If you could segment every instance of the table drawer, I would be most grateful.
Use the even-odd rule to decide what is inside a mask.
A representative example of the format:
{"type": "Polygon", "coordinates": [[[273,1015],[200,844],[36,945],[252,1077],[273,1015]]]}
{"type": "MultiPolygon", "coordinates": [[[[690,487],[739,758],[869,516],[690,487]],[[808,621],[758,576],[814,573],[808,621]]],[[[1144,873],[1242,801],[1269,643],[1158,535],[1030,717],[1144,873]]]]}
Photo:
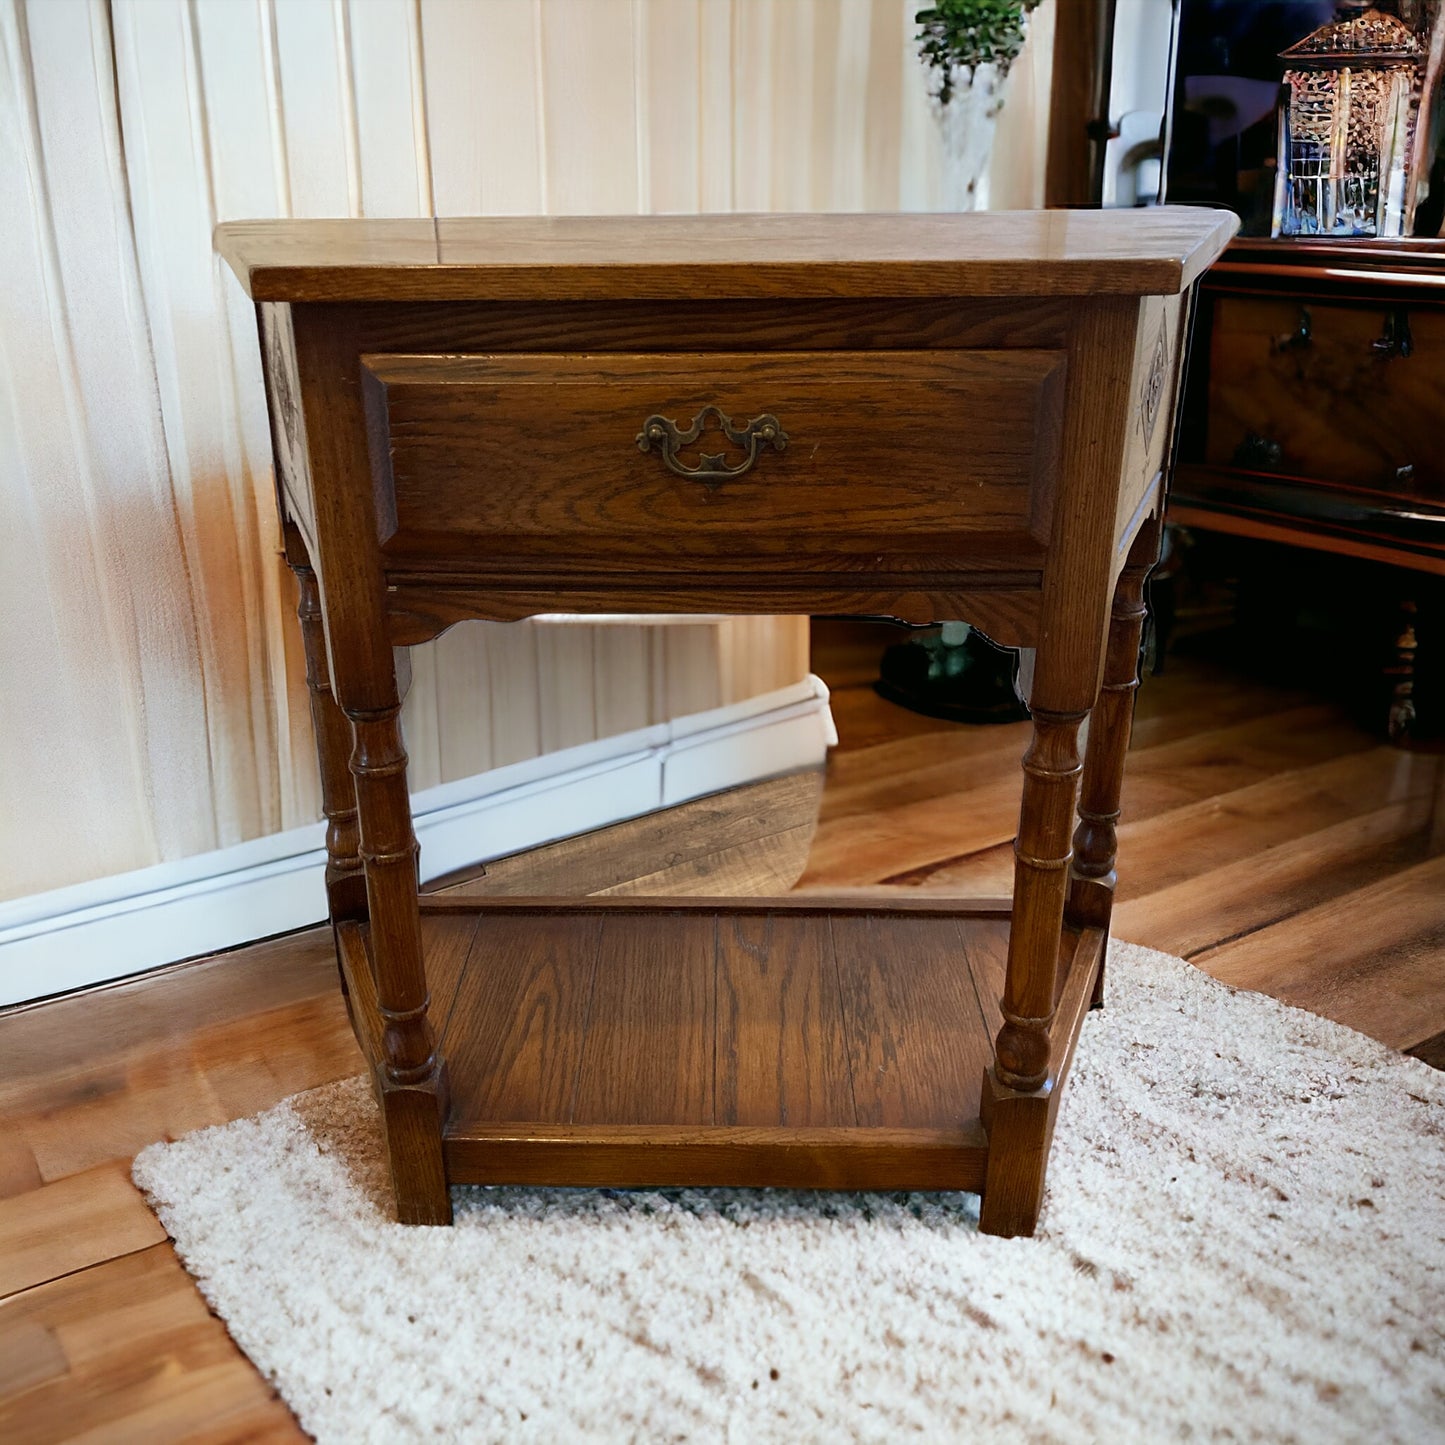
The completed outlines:
{"type": "Polygon", "coordinates": [[[447,356],[368,355],[362,358],[374,481],[394,527],[384,545],[389,557],[415,562],[465,557],[542,555],[637,560],[656,566],[703,557],[749,558],[864,551],[872,558],[978,552],[994,539],[1028,548],[1046,540],[1062,407],[1063,353],[1043,350],[932,350],[809,353],[594,355],[514,354],[447,356]]]}

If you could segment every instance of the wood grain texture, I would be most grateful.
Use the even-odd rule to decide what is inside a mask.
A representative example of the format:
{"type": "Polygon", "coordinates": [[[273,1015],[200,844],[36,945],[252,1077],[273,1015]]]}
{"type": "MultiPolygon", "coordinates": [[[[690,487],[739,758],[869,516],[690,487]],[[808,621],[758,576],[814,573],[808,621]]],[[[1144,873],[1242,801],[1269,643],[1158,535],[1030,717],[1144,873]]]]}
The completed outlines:
{"type": "Polygon", "coordinates": [[[1115,587],[1101,689],[1092,713],[1080,790],[1066,918],[1075,926],[1097,928],[1108,934],[1116,881],[1117,837],[1121,793],[1139,673],[1142,631],[1147,612],[1144,597],[1145,580],[1157,559],[1163,533],[1162,518],[1153,518],[1139,532],[1115,587]]]}
{"type": "Polygon", "coordinates": [[[46,1445],[55,1441],[303,1441],[307,1439],[278,1396],[237,1349],[219,1318],[212,1315],[168,1243],[162,1242],[57,1279],[0,1302],[0,1437],[17,1445],[46,1445]]]}
{"type": "Polygon", "coordinates": [[[579,1184],[597,1187],[687,1187],[736,1186],[741,1179],[756,1187],[865,1190],[979,1190],[983,1185],[987,1144],[983,1130],[976,1125],[963,1129],[740,1126],[468,1126],[449,1135],[446,1146],[449,1169],[457,1180],[475,1183],[548,1184],[563,1170],[579,1184]]]}
{"type": "Polygon", "coordinates": [[[475,941],[459,986],[442,1041],[452,1070],[451,1123],[466,1119],[571,1121],[594,984],[603,917],[595,913],[583,917],[580,929],[565,916],[540,922],[527,916],[519,928],[507,915],[495,912],[479,918],[475,941]]]}
{"type": "Polygon", "coordinates": [[[513,896],[485,900],[454,895],[426,896],[419,900],[420,914],[428,921],[439,916],[464,917],[470,915],[499,919],[541,911],[561,917],[594,914],[643,916],[662,907],[675,914],[727,911],[736,916],[779,914],[827,916],[835,914],[868,913],[954,917],[960,914],[1007,919],[1012,905],[1008,896],[959,899],[935,896],[903,890],[880,891],[867,887],[833,892],[804,892],[776,897],[690,896],[669,897],[664,906],[654,898],[623,895],[575,897],[513,896]]]}
{"type": "Polygon", "coordinates": [[[304,308],[293,313],[296,357],[316,508],[316,555],[311,559],[320,579],[332,692],[350,722],[353,741],[351,758],[365,886],[369,952],[374,966],[383,1058],[378,1080],[399,1217],[416,1224],[451,1220],[439,1132],[447,1107],[445,1065],[436,1052],[416,908],[417,856],[399,718],[403,693],[386,623],[384,580],[376,543],[387,527],[386,499],[357,484],[367,475],[365,418],[355,381],[355,347],[344,318],[320,318],[304,308]]]}
{"type": "Polygon", "coordinates": [[[876,916],[834,918],[830,927],[848,1036],[857,1122],[878,1127],[958,1127],[978,1118],[977,1081],[989,1061],[989,1029],[969,963],[972,936],[1007,935],[1006,924],[966,925],[949,918],[930,919],[902,938],[891,938],[888,926],[876,916]]]}
{"type": "Polygon", "coordinates": [[[1411,346],[1405,356],[1377,350],[1399,308],[1386,303],[1346,305],[1320,301],[1220,295],[1212,303],[1208,381],[1208,429],[1204,461],[1226,467],[1250,432],[1280,443],[1282,473],[1350,487],[1365,487],[1408,499],[1445,497],[1445,472],[1432,419],[1439,416],[1445,383],[1445,313],[1435,306],[1405,306],[1411,346]],[[1305,313],[1308,317],[1309,344],[1291,345],[1305,313]],[[1403,483],[1398,474],[1406,465],[1414,470],[1403,483]]]}
{"type": "Polygon", "coordinates": [[[1153,946],[1189,959],[1227,939],[1246,936],[1343,893],[1353,894],[1419,860],[1422,835],[1428,827],[1433,807],[1429,795],[1419,794],[1292,837],[1287,842],[1236,858],[1161,887],[1150,887],[1156,880],[1143,870],[1134,880],[1136,896],[1114,910],[1114,922],[1121,937],[1150,939],[1153,946]]]}
{"type": "Polygon", "coordinates": [[[1052,207],[1087,207],[1101,204],[1105,142],[1090,129],[1108,118],[1114,12],[1117,0],[1071,0],[1056,7],[1053,47],[1054,60],[1050,98],[1045,203],[1052,207]]]}
{"type": "Polygon", "coordinates": [[[855,1097],[837,964],[829,935],[805,918],[771,912],[766,914],[733,914],[718,920],[716,970],[715,1119],[729,1125],[777,1125],[802,1129],[856,1119],[855,1097]]]}
{"type": "Polygon", "coordinates": [[[216,227],[214,243],[254,301],[593,299],[620,296],[660,299],[702,295],[732,297],[886,295],[1003,296],[1172,295],[1186,289],[1217,255],[1238,225],[1226,212],[1162,206],[1132,213],[1070,211],[946,214],[755,215],[517,218],[423,221],[233,221],[216,227]]]}
{"type": "Polygon", "coordinates": [[[1002,348],[1057,349],[1067,335],[1074,303],[1067,298],[951,298],[946,301],[885,297],[631,300],[523,302],[450,302],[443,308],[361,302],[352,308],[360,353],[487,355],[501,352],[565,353],[574,349],[577,336],[586,335],[589,353],[630,353],[661,345],[670,351],[709,352],[1002,348]]]}
{"type": "Polygon", "coordinates": [[[1230,248],[1218,273],[1211,273],[1200,292],[1202,329],[1208,337],[1187,404],[1190,437],[1182,459],[1176,516],[1185,525],[1363,559],[1435,575],[1445,572],[1445,481],[1430,421],[1438,407],[1440,363],[1445,334],[1437,243],[1407,239],[1376,243],[1357,252],[1333,243],[1317,249],[1294,241],[1247,241],[1230,248]]]}
{"type": "MultiPolygon", "coordinates": [[[[835,900],[601,899],[426,899],[425,930],[473,917],[478,931],[441,1044],[449,1053],[453,1094],[445,1154],[453,1178],[483,1182],[718,1183],[725,1165],[704,1159],[709,1139],[743,1172],[734,1184],[834,1181],[834,1187],[879,1187],[884,1163],[908,1178],[936,1177],[940,1139],[980,1147],[978,1081],[988,1063],[1008,928],[1001,906],[903,898],[896,907],[876,894],[835,900]]],[[[1072,948],[1061,958],[1061,974],[1070,975],[1072,948]]]]}
{"type": "MultiPolygon", "coordinates": [[[[575,1124],[700,1124],[716,1122],[717,1031],[715,1014],[718,917],[714,910],[661,914],[619,909],[601,917],[594,964],[583,947],[569,947],[566,964],[591,980],[585,1042],[569,1119],[575,1124]]],[[[590,937],[595,921],[585,916],[579,920],[582,936],[590,937]]]]}
{"type": "Polygon", "coordinates": [[[1006,1237],[1033,1234],[1042,1203],[1045,1167],[1064,1086],[1084,1016],[1097,992],[1106,936],[1098,929],[1084,930],[1069,970],[1065,973],[1050,1036],[1049,1083],[1043,1090],[1017,1091],[1000,1082],[996,1069],[989,1069],[982,1081],[981,1116],[989,1135],[989,1158],[980,1216],[980,1231],[1006,1237]]]}
{"type": "Polygon", "coordinates": [[[698,891],[694,886],[711,880],[710,893],[785,893],[796,880],[816,824],[825,779],[822,768],[729,790],[591,833],[583,834],[432,882],[430,892],[492,898],[521,895],[635,893],[641,889],[655,896],[698,891]],[[776,845],[777,867],[786,871],[779,878],[773,861],[772,844],[776,845]]]}
{"type": "Polygon", "coordinates": [[[1259,504],[1258,499],[1236,512],[1220,509],[1206,468],[1180,467],[1188,475],[1189,488],[1181,500],[1169,506],[1169,520],[1178,525],[1263,541],[1281,543],[1405,568],[1445,577],[1445,546],[1401,544],[1397,538],[1300,519],[1259,504]]]}
{"type": "MultiPolygon", "coordinates": [[[[1078,729],[1097,699],[1104,653],[1105,621],[1115,578],[1116,523],[1137,397],[1132,390],[1144,303],[1099,303],[1082,312],[1070,340],[1062,459],[1048,563],[1043,575],[1039,643],[1029,704],[1034,732],[1023,760],[1024,785],[1015,850],[1014,917],[995,1066],[1000,1085],[1023,1092],[1045,1087],[1049,1065],[1049,1033],[1056,1004],[1058,943],[1064,918],[1080,770],[1078,729]]],[[[1161,381],[1172,390],[1172,375],[1161,381]]]]}
{"type": "MultiPolygon", "coordinates": [[[[785,357],[734,353],[586,356],[504,353],[475,357],[366,355],[361,362],[370,411],[374,476],[394,494],[395,530],[385,541],[390,566],[410,555],[465,558],[483,544],[496,551],[569,555],[584,567],[589,554],[673,553],[675,570],[690,555],[843,550],[840,524],[852,530],[869,567],[884,568],[889,554],[912,549],[947,557],[956,532],[1048,535],[1062,356],[1052,351],[963,351],[800,352],[785,357]],[[775,416],[786,437],[785,451],[764,446],[749,469],[711,485],[673,473],[656,450],[642,455],[636,441],[647,418],[660,414],[684,430],[713,405],[740,427],[760,416],[775,416]]],[[[681,449],[680,464],[697,468],[704,453],[717,453],[727,468],[742,468],[748,457],[713,421],[701,438],[681,449]]]]}
{"type": "Polygon", "coordinates": [[[121,1166],[111,1164],[72,1174],[0,1202],[0,1296],[9,1295],[81,1269],[115,1253],[129,1253],[165,1239],[165,1232],[121,1166]]]}
{"type": "Polygon", "coordinates": [[[1189,337],[1187,328],[1192,305],[1192,293],[1174,297],[1149,297],[1141,302],[1129,388],[1131,411],[1123,462],[1115,532],[1116,540],[1126,544],[1138,526],[1137,513],[1142,505],[1147,513],[1157,509],[1158,502],[1150,494],[1165,481],[1172,467],[1171,454],[1179,398],[1189,337]]]}
{"type": "MultiPolygon", "coordinates": [[[[353,746],[352,726],[334,697],[331,685],[319,588],[313,568],[298,561],[293,567],[299,591],[298,612],[306,658],[306,677],[311,699],[311,715],[321,780],[322,810],[327,822],[325,841],[327,853],[326,884],[330,915],[334,922],[365,917],[366,901],[355,788],[349,765],[353,746]]],[[[304,546],[298,536],[288,539],[289,550],[301,552],[304,546]]]]}
{"type": "MultiPolygon", "coordinates": [[[[664,608],[671,613],[704,612],[720,606],[737,615],[807,614],[812,608],[828,614],[883,616],[921,625],[968,618],[1002,644],[1031,647],[1037,640],[1038,572],[988,579],[997,585],[983,585],[976,574],[965,579],[958,573],[859,573],[855,581],[824,583],[805,568],[769,577],[763,564],[772,559],[754,555],[752,571],[739,566],[735,577],[700,586],[693,577],[649,570],[633,557],[608,572],[570,574],[564,592],[568,611],[581,614],[664,608]]],[[[504,575],[486,584],[447,585],[425,575],[393,573],[388,609],[389,635],[394,645],[412,645],[430,640],[458,622],[480,618],[507,622],[544,613],[557,606],[557,588],[504,575]]],[[[840,574],[857,568],[858,555],[839,554],[840,574]]],[[[713,559],[720,570],[727,567],[727,558],[713,559]]]]}
{"type": "Polygon", "coordinates": [[[1360,888],[1343,900],[1330,898],[1248,936],[1197,953],[1194,960],[1209,974],[1237,987],[1255,988],[1265,979],[1285,1002],[1308,997],[1315,1012],[1350,1020],[1395,1048],[1408,1048],[1426,1035],[1435,1012],[1445,934],[1440,902],[1445,895],[1445,858],[1433,857],[1360,888]],[[1370,958],[1361,960],[1352,931],[1359,910],[1367,910],[1373,920],[1370,958]]]}

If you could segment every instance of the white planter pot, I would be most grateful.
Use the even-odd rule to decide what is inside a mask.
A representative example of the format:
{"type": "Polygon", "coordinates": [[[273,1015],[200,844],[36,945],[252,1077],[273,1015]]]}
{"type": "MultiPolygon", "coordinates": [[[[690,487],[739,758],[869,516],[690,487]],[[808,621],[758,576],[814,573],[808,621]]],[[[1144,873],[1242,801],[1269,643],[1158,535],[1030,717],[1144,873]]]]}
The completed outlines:
{"type": "Polygon", "coordinates": [[[931,84],[932,108],[941,132],[943,147],[943,201],[947,210],[970,211],[987,207],[987,172],[1002,99],[1003,84],[994,65],[983,65],[971,72],[957,67],[951,73],[952,93],[946,106],[938,99],[939,83],[931,84]]]}

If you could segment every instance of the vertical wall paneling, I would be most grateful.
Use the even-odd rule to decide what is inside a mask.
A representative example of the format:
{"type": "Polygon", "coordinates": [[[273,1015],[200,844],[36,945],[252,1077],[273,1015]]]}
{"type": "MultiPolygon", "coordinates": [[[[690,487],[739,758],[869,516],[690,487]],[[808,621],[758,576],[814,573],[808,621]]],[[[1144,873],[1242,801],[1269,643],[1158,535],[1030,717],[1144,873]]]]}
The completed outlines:
{"type": "Polygon", "coordinates": [[[539,710],[542,751],[549,751],[581,743],[596,737],[595,660],[590,627],[557,623],[535,625],[538,664],[539,710]]]}
{"type": "Polygon", "coordinates": [[[734,112],[734,30],[731,0],[698,0],[698,43],[696,61],[696,117],[699,176],[697,208],[705,212],[737,209],[734,172],[735,154],[732,119],[734,112]]]}
{"type": "Polygon", "coordinates": [[[637,38],[638,178],[641,209],[651,212],[693,212],[704,208],[701,85],[709,64],[727,64],[726,53],[710,62],[703,51],[699,0],[677,0],[669,6],[634,0],[634,22],[637,38]]]}
{"type": "Polygon", "coordinates": [[[153,348],[161,413],[199,636],[211,765],[210,794],[217,846],[276,830],[281,822],[273,779],[274,731],[269,706],[268,645],[265,639],[257,494],[270,480],[250,471],[246,459],[264,456],[263,443],[244,446],[233,357],[239,355],[240,337],[232,338],[225,279],[209,250],[218,197],[196,8],[178,0],[113,7],[127,175],[140,272],[140,287],[153,348]]]}
{"type": "Polygon", "coordinates": [[[543,751],[538,679],[539,665],[536,624],[499,625],[489,630],[486,652],[489,684],[487,692],[488,717],[492,766],[498,767],[532,757],[543,751]]]}
{"type": "Polygon", "coordinates": [[[825,195],[831,203],[828,209],[851,211],[865,208],[866,126],[868,109],[869,11],[867,0],[841,0],[833,9],[832,49],[826,77],[820,75],[815,88],[818,134],[829,138],[825,195]]]}
{"type": "Polygon", "coordinates": [[[610,736],[644,727],[663,718],[655,716],[650,706],[651,678],[651,660],[648,633],[656,629],[643,624],[592,629],[594,724],[598,736],[610,736]]]}
{"type": "Polygon", "coordinates": [[[893,8],[893,37],[885,52],[891,59],[895,73],[891,81],[899,98],[897,127],[901,163],[898,167],[898,204],[904,210],[930,210],[941,204],[943,152],[938,124],[931,110],[920,75],[921,68],[913,38],[912,4],[905,3],[893,8]],[[898,40],[900,30],[903,38],[901,53],[898,40]]]}
{"type": "Polygon", "coordinates": [[[431,192],[425,116],[424,76],[421,66],[421,37],[414,0],[367,0],[349,7],[349,62],[360,193],[359,214],[374,216],[430,216],[431,192]]]}
{"type": "Polygon", "coordinates": [[[542,110],[546,175],[545,210],[558,214],[631,213],[639,210],[634,23],[636,16],[631,0],[546,0],[541,9],[542,110]]]}
{"type": "MultiPolygon", "coordinates": [[[[142,333],[119,300],[134,283],[134,265],[108,172],[117,150],[107,71],[94,58],[109,45],[104,11],[61,6],[33,18],[14,0],[0,4],[0,212],[0,259],[6,282],[0,289],[0,490],[6,521],[5,565],[0,568],[0,620],[9,686],[0,689],[0,713],[10,764],[0,771],[0,828],[4,828],[5,885],[15,893],[46,887],[56,847],[26,836],[42,818],[83,868],[97,873],[126,866],[127,849],[154,850],[160,828],[152,804],[173,802],[155,773],[156,739],[133,707],[140,661],[153,622],[138,615],[125,569],[125,514],[164,505],[168,482],[142,333]],[[114,418],[97,413],[94,384],[108,349],[125,361],[114,418]],[[126,477],[111,468],[121,450],[144,458],[148,467],[114,512],[107,502],[126,477]],[[74,312],[83,292],[93,307],[83,334],[74,312]],[[55,76],[76,75],[72,95],[56,94],[55,76]],[[66,769],[58,769],[51,748],[64,739],[66,769]]],[[[182,771],[205,773],[204,727],[199,746],[180,759],[182,771]]],[[[152,554],[167,582],[176,582],[174,565],[152,554]]],[[[204,847],[206,823],[183,841],[204,847]]],[[[183,611],[161,620],[185,629],[183,611]]],[[[178,671],[185,665],[184,643],[173,660],[178,671]]]]}
{"type": "MultiPolygon", "coordinates": [[[[255,541],[244,551],[247,602],[254,610],[251,704],[258,715],[257,736],[273,738],[275,764],[260,757],[257,783],[268,828],[293,828],[312,819],[319,802],[303,672],[293,624],[294,585],[282,558],[274,505],[269,438],[252,306],[214,260],[211,275],[218,331],[225,346],[220,366],[230,405],[217,418],[224,424],[237,510],[247,516],[255,541]]],[[[198,104],[204,107],[209,193],[208,224],[223,217],[286,215],[291,204],[291,190],[279,96],[271,5],[266,3],[220,6],[191,4],[190,22],[198,76],[198,104]]],[[[165,287],[170,271],[164,267],[154,283],[165,287]]]]}
{"type": "Polygon", "coordinates": [[[751,0],[732,6],[731,44],[733,119],[733,206],[740,211],[764,211],[770,208],[774,149],[788,145],[787,136],[774,134],[772,122],[774,0],[751,0]]]}
{"type": "Polygon", "coordinates": [[[436,211],[439,215],[536,214],[544,211],[537,0],[422,0],[421,13],[428,125],[436,211]]]}
{"type": "MultiPolygon", "coordinates": [[[[452,628],[427,649],[435,654],[437,781],[479,774],[495,766],[488,708],[488,691],[492,684],[489,642],[490,635],[500,629],[474,624],[452,628]]],[[[413,780],[414,789],[427,785],[413,780]]]]}
{"type": "MultiPolygon", "coordinates": [[[[310,822],[318,803],[292,582],[280,559],[253,310],[209,250],[213,224],[234,217],[936,207],[944,162],[913,44],[910,0],[0,0],[0,267],[0,489],[11,540],[0,576],[0,646],[25,687],[0,689],[0,723],[18,758],[0,777],[1,896],[20,896],[194,854],[310,822]]],[[[462,624],[415,654],[405,722],[418,787],[533,757],[542,750],[695,712],[791,682],[806,669],[806,627],[799,619],[728,619],[682,624],[462,624]]],[[[1041,192],[1054,0],[1044,0],[1007,88],[990,182],[994,205],[1036,205],[1041,192]]]]}
{"type": "Polygon", "coordinates": [[[815,186],[818,164],[829,148],[830,137],[817,131],[814,113],[815,88],[821,70],[831,76],[835,57],[828,38],[837,10],[830,0],[790,0],[774,7],[773,54],[792,63],[772,66],[772,122],[774,133],[788,137],[788,144],[774,148],[775,159],[768,202],[770,208],[796,210],[831,209],[830,176],[824,176],[825,187],[815,186]]]}
{"type": "MultiPolygon", "coordinates": [[[[346,11],[331,0],[265,0],[271,11],[279,92],[284,120],[285,154],[291,189],[290,214],[301,217],[351,216],[359,213],[360,181],[347,139],[352,125],[349,102],[342,89],[347,63],[347,47],[338,26],[338,14],[346,11]]],[[[217,8],[216,0],[200,0],[206,10],[217,8]]],[[[123,0],[134,7],[138,0],[123,0]]]]}

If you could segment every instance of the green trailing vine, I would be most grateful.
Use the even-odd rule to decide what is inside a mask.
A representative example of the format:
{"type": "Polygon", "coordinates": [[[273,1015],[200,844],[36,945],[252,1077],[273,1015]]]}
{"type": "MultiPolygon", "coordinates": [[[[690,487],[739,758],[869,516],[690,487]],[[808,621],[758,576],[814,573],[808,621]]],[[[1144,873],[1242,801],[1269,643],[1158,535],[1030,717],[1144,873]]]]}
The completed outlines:
{"type": "Polygon", "coordinates": [[[992,63],[1002,80],[1023,48],[1028,16],[1041,0],[941,0],[936,4],[915,13],[920,51],[924,63],[941,71],[937,99],[946,107],[954,93],[954,77],[957,70],[966,72],[970,81],[977,67],[992,63]]]}

